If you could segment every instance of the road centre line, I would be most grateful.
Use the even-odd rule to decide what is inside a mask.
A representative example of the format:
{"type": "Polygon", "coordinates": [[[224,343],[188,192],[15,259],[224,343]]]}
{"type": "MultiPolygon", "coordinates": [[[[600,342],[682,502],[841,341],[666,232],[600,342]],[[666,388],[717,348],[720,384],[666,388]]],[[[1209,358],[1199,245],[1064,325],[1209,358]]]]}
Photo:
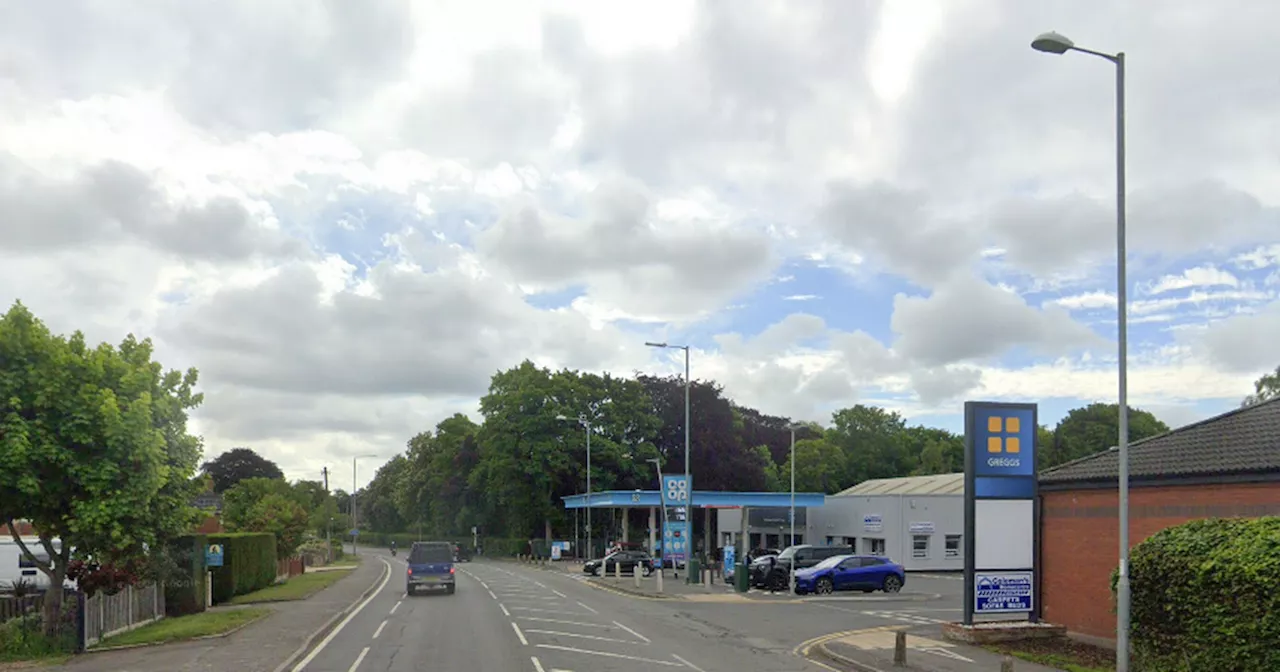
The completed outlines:
{"type": "Polygon", "coordinates": [[[522,645],[528,646],[528,641],[523,633],[519,627],[515,622],[510,622],[522,645]]]}
{"type": "Polygon", "coordinates": [[[397,601],[395,605],[388,611],[389,615],[393,615],[402,603],[404,601],[402,597],[401,600],[397,601]]]}
{"type": "Polygon", "coordinates": [[[584,627],[590,627],[610,630],[614,629],[614,626],[600,623],[579,622],[560,619],[525,616],[516,616],[515,619],[538,622],[547,622],[552,623],[574,625],[584,627]]]}
{"type": "Polygon", "coordinates": [[[490,595],[492,599],[497,600],[498,598],[496,594],[491,590],[487,590],[488,594],[490,595]]]}
{"type": "Polygon", "coordinates": [[[377,639],[389,621],[384,619],[375,631],[372,637],[373,639],[377,639]]]}
{"type": "Polygon", "coordinates": [[[651,640],[629,627],[626,626],[614,620],[614,624],[636,637],[644,641],[646,644],[651,643],[651,640]]]}
{"type": "Polygon", "coordinates": [[[355,672],[359,666],[370,650],[369,647],[364,647],[353,663],[348,670],[348,672],[355,672]]]}
{"type": "Polygon", "coordinates": [[[291,672],[302,672],[337,636],[344,628],[351,621],[373,600],[378,597],[391,578],[391,566],[385,559],[379,558],[385,564],[385,572],[384,577],[378,587],[362,602],[357,606],[335,627],[321,641],[316,647],[293,668],[291,672]]]}
{"type": "Polygon", "coordinates": [[[609,652],[584,649],[557,645],[543,644],[537,644],[536,647],[541,648],[555,650],[622,659],[675,667],[684,667],[682,663],[656,659],[652,659],[609,652]]]}
{"type": "Polygon", "coordinates": [[[510,613],[505,606],[501,603],[499,603],[499,606],[505,616],[510,617],[511,615],[510,613]]]}
{"type": "Polygon", "coordinates": [[[628,644],[638,644],[633,640],[625,640],[621,639],[557,631],[537,629],[526,629],[525,632],[530,633],[567,637],[628,644]]]}

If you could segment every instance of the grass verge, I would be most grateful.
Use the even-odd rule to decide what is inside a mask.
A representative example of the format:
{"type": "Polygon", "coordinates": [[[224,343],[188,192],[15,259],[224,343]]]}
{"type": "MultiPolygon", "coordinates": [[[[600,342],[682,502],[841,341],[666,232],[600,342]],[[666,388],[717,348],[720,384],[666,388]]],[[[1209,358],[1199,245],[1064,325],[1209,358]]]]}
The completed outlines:
{"type": "Polygon", "coordinates": [[[246,608],[221,611],[209,611],[197,614],[164,619],[110,638],[93,648],[157,644],[223,634],[272,613],[270,608],[246,608]]]}
{"type": "Polygon", "coordinates": [[[340,559],[334,561],[328,566],[339,567],[354,567],[360,564],[361,558],[363,556],[357,556],[347,555],[340,559]]]}
{"type": "Polygon", "coordinates": [[[1115,651],[1066,638],[1050,640],[1031,640],[991,645],[986,646],[988,650],[1068,672],[1115,672],[1115,651]]]}
{"type": "Polygon", "coordinates": [[[292,578],[283,583],[274,585],[246,594],[233,597],[229,603],[234,605],[297,600],[304,599],[321,590],[350,574],[350,570],[336,570],[321,572],[308,572],[292,578]]]}

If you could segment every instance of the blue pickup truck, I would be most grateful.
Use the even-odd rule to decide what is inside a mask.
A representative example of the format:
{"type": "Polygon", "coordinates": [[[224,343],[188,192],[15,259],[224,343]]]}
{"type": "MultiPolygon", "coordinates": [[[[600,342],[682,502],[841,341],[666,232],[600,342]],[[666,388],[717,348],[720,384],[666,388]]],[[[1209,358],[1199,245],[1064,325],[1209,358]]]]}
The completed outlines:
{"type": "Polygon", "coordinates": [[[454,551],[452,544],[445,542],[415,542],[411,549],[407,563],[408,569],[406,580],[406,593],[411,596],[416,594],[420,589],[435,590],[443,589],[448,594],[455,594],[455,584],[454,551]]]}

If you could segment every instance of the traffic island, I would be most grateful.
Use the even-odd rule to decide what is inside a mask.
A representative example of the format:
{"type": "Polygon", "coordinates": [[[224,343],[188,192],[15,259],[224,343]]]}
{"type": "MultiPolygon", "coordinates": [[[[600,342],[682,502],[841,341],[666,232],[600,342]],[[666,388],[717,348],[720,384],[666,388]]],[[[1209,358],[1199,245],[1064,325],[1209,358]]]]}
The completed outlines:
{"type": "Polygon", "coordinates": [[[1054,640],[1064,638],[1066,634],[1065,626],[1021,620],[1023,621],[1001,621],[979,622],[968,625],[960,623],[945,623],[942,627],[943,636],[950,641],[979,645],[985,645],[1032,640],[1054,640]]]}

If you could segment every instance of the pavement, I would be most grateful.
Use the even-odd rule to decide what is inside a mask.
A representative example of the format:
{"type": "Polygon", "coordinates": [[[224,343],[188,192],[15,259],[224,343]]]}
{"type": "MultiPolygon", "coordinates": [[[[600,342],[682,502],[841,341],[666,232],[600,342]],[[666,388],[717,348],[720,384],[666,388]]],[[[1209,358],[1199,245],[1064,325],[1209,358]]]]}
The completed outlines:
{"type": "Polygon", "coordinates": [[[370,554],[365,554],[363,562],[346,577],[306,600],[258,605],[271,608],[275,613],[226,637],[157,646],[91,653],[78,656],[59,666],[50,666],[41,669],[74,672],[273,672],[279,665],[292,655],[319,629],[354,602],[390,571],[389,564],[370,554]]]}
{"type": "MultiPolygon", "coordinates": [[[[961,583],[950,576],[910,575],[911,594],[839,595],[821,598],[753,593],[738,596],[721,583],[708,587],[667,579],[663,598],[655,598],[656,579],[642,579],[638,590],[632,577],[592,579],[574,565],[546,567],[484,559],[458,565],[456,594],[406,596],[404,559],[376,549],[363,551],[364,562],[349,576],[306,601],[272,604],[277,613],[226,638],[81,656],[56,670],[140,672],[404,672],[427,669],[491,672],[639,672],[646,669],[697,672],[812,672],[850,670],[891,672],[892,647],[895,629],[908,631],[910,669],[938,672],[999,671],[999,657],[977,648],[943,641],[941,623],[959,618],[961,583]]],[[[1050,669],[1019,661],[1017,671],[1041,672],[1050,669]]]]}

